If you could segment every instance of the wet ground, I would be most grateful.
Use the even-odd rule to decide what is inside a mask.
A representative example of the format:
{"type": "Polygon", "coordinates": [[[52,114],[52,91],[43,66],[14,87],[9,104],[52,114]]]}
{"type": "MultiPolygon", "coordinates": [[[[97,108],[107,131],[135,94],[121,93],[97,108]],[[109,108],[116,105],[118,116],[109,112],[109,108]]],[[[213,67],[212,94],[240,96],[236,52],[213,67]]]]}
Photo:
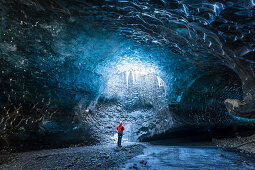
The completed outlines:
{"type": "Polygon", "coordinates": [[[215,147],[205,146],[176,146],[158,145],[154,145],[148,144],[144,150],[144,153],[128,161],[121,169],[151,169],[155,170],[164,169],[221,169],[255,169],[255,159],[254,155],[243,154],[238,152],[222,151],[224,150],[215,147]]]}
{"type": "Polygon", "coordinates": [[[145,169],[147,170],[183,169],[255,169],[255,156],[253,155],[245,154],[237,152],[224,151],[223,149],[214,147],[204,143],[193,143],[187,144],[183,143],[179,143],[179,147],[171,143],[167,145],[166,144],[162,145],[162,142],[154,142],[154,144],[148,143],[123,143],[123,147],[120,148],[113,144],[94,146],[72,147],[70,148],[33,151],[21,153],[17,153],[4,155],[0,155],[1,160],[6,160],[1,162],[0,169],[32,169],[41,169],[45,170],[52,169],[118,169],[145,169]]]}

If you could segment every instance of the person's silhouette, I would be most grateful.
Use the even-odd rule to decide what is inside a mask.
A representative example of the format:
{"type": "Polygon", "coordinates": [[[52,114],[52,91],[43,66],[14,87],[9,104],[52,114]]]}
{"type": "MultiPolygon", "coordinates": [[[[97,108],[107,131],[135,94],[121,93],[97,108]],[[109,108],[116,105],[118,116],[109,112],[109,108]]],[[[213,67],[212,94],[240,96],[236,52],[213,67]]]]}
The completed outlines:
{"type": "Polygon", "coordinates": [[[125,129],[121,122],[120,123],[117,127],[118,135],[118,143],[117,143],[120,148],[122,146],[121,143],[122,138],[123,134],[123,132],[125,129]]]}

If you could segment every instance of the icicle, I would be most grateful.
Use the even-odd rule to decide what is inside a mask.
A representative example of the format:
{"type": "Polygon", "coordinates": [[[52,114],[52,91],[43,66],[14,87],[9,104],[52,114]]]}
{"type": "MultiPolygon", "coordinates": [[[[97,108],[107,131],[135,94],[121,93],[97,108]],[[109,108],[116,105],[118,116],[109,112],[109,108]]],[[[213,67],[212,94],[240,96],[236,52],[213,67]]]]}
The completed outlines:
{"type": "Polygon", "coordinates": [[[212,43],[211,41],[210,41],[208,46],[211,47],[212,43]]]}
{"type": "Polygon", "coordinates": [[[166,91],[167,88],[165,83],[162,85],[164,86],[165,98],[167,95],[167,89],[166,91]]]}
{"type": "Polygon", "coordinates": [[[184,4],[183,3],[183,8],[186,15],[186,16],[190,16],[189,15],[188,7],[184,4]]]}
{"type": "Polygon", "coordinates": [[[219,8],[217,4],[212,5],[214,6],[214,10],[215,16],[219,16],[219,8]]]}
{"type": "Polygon", "coordinates": [[[135,77],[136,81],[138,81],[139,73],[138,71],[135,71],[135,77]]]}
{"type": "Polygon", "coordinates": [[[206,33],[204,33],[204,38],[203,36],[204,43],[206,40],[206,36],[207,38],[206,33]]]}
{"type": "Polygon", "coordinates": [[[178,96],[176,100],[178,103],[181,101],[181,96],[178,96]]]}
{"type": "Polygon", "coordinates": [[[222,55],[225,55],[225,51],[223,49],[222,51],[222,55]]]}
{"type": "Polygon", "coordinates": [[[126,83],[128,89],[128,80],[130,72],[128,71],[126,71],[126,83]]]}
{"type": "Polygon", "coordinates": [[[160,78],[161,77],[157,76],[158,83],[158,87],[161,87],[161,83],[160,78]]]}
{"type": "Polygon", "coordinates": [[[135,72],[133,71],[131,71],[132,75],[133,83],[135,83],[135,72]]]}

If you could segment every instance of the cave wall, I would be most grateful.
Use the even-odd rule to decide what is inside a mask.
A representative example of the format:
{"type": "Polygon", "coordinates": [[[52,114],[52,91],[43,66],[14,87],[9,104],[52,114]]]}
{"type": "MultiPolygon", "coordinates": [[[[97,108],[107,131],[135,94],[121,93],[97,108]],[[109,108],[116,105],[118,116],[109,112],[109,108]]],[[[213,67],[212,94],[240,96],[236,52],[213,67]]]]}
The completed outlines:
{"type": "Polygon", "coordinates": [[[222,70],[219,70],[213,74],[206,75],[201,77],[197,79],[191,84],[186,88],[178,105],[177,113],[176,115],[180,122],[183,121],[183,124],[192,126],[196,125],[205,126],[223,126],[238,123],[228,114],[224,104],[225,98],[236,98],[241,100],[243,95],[242,88],[241,80],[234,72],[227,68],[222,68],[222,70]]]}

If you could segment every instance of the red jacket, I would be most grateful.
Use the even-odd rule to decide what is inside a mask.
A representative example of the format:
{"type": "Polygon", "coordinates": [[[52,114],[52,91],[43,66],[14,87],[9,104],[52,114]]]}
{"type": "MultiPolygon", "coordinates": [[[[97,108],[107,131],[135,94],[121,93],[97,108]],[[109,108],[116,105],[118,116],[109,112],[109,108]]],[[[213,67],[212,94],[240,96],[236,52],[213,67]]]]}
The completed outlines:
{"type": "Polygon", "coordinates": [[[120,123],[117,127],[117,131],[119,132],[123,132],[125,129],[123,125],[121,124],[120,123]]]}

